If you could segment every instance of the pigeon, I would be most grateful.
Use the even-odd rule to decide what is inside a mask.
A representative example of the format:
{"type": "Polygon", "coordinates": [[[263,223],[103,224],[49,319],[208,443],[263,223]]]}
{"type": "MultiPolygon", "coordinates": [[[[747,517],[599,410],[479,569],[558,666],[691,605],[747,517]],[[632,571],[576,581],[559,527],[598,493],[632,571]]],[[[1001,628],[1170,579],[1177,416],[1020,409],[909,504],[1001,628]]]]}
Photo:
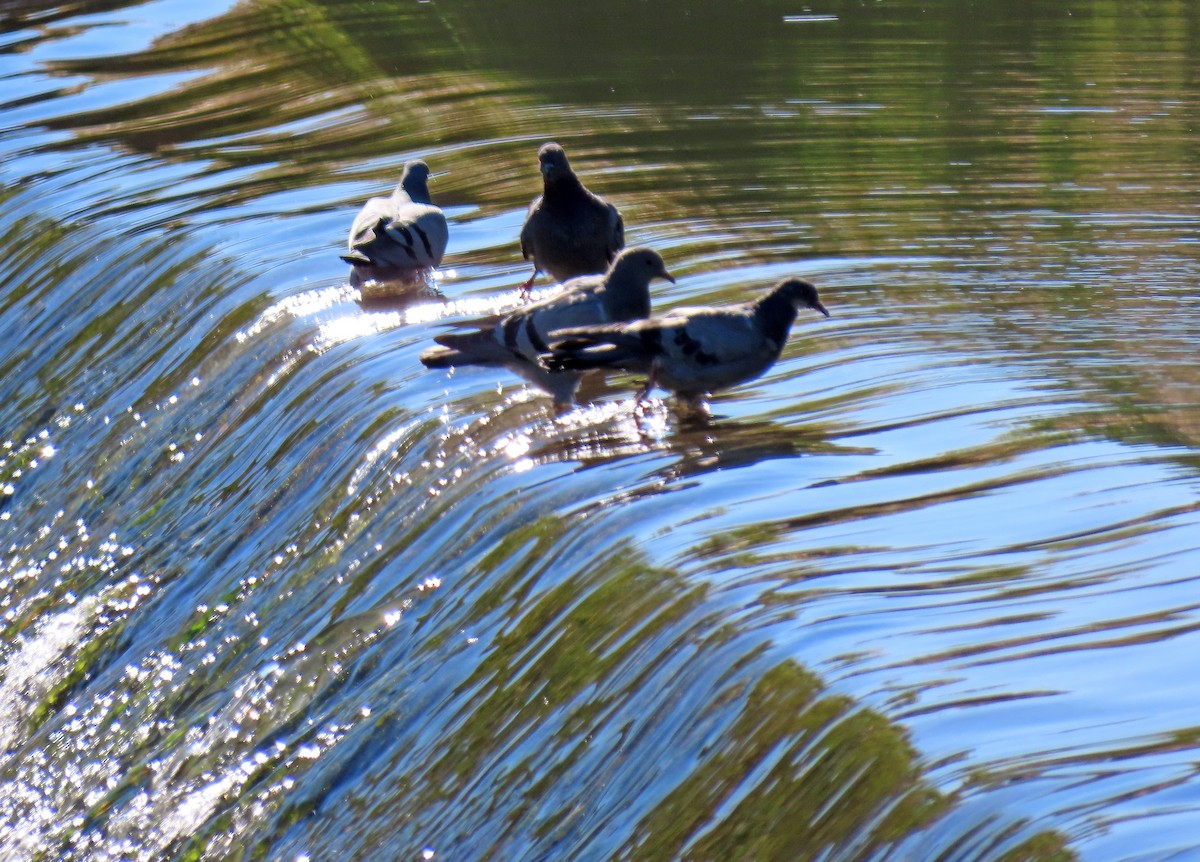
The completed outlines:
{"type": "Polygon", "coordinates": [[[544,193],[532,202],[520,234],[520,246],[524,259],[533,261],[534,271],[521,288],[526,296],[539,272],[546,272],[559,283],[583,275],[604,273],[624,244],[624,224],[615,206],[589,191],[574,173],[561,146],[552,142],[543,145],[537,154],[544,184],[544,193]]]}
{"type": "Polygon", "coordinates": [[[548,350],[549,333],[561,329],[622,322],[646,318],[650,310],[649,283],[657,277],[675,283],[660,255],[649,248],[640,247],[620,252],[605,274],[578,277],[567,281],[560,292],[546,299],[520,307],[503,317],[481,322],[477,332],[441,334],[434,339],[439,346],[425,350],[418,358],[427,367],[440,368],[464,365],[501,366],[509,368],[552,395],[557,406],[570,405],[582,372],[551,373],[538,364],[538,356],[548,350]]]}
{"type": "Polygon", "coordinates": [[[351,285],[357,287],[370,280],[412,282],[418,274],[441,264],[448,238],[448,226],[442,210],[432,204],[427,184],[430,169],[423,160],[416,160],[406,163],[400,183],[389,197],[377,197],[369,199],[352,223],[348,243],[348,253],[341,255],[342,259],[353,265],[351,285]]]}
{"type": "Polygon", "coordinates": [[[550,334],[551,349],[538,358],[544,368],[554,373],[580,372],[592,369],[622,369],[647,373],[647,383],[637,399],[640,403],[657,384],[693,404],[709,394],[760,376],[777,361],[799,309],[810,308],[829,316],[813,284],[796,277],[780,281],[771,291],[753,301],[725,307],[678,308],[661,317],[614,324],[565,327],[550,334]]]}

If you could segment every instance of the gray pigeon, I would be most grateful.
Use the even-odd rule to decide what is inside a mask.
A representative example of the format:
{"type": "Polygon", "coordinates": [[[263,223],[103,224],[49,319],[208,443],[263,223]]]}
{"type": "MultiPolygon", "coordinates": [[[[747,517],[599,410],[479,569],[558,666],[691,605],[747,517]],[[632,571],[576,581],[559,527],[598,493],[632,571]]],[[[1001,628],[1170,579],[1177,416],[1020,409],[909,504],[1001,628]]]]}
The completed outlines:
{"type": "Polygon", "coordinates": [[[679,308],[661,317],[627,323],[563,328],[551,334],[552,350],[539,357],[543,367],[558,373],[617,368],[647,373],[648,379],[639,399],[643,399],[656,384],[693,403],[711,392],[727,388],[762,375],[778,359],[800,307],[811,308],[829,317],[812,283],[791,277],[778,283],[770,292],[753,301],[721,308],[713,307],[679,308]]]}
{"type": "Polygon", "coordinates": [[[568,328],[635,320],[647,317],[650,310],[649,284],[655,277],[674,282],[659,254],[648,248],[635,248],[621,252],[604,275],[583,276],[567,281],[560,292],[544,300],[518,308],[504,317],[481,322],[478,332],[440,334],[434,339],[439,346],[427,349],[418,358],[429,368],[440,368],[464,365],[501,366],[509,368],[552,395],[559,406],[571,403],[582,373],[551,373],[538,364],[538,356],[549,349],[547,339],[552,331],[568,328]]]}
{"type": "Polygon", "coordinates": [[[538,273],[545,272],[559,282],[583,275],[604,273],[624,244],[624,224],[615,206],[588,190],[574,173],[561,146],[556,143],[546,143],[539,150],[538,157],[544,185],[544,193],[532,202],[520,234],[521,251],[524,259],[533,261],[534,272],[521,288],[526,292],[531,288],[538,273]]]}
{"type": "Polygon", "coordinates": [[[341,258],[354,266],[350,282],[357,287],[367,280],[386,281],[412,281],[417,273],[440,266],[448,239],[448,226],[442,210],[431,203],[427,183],[429,169],[425,161],[416,160],[406,163],[400,183],[389,197],[377,197],[369,199],[353,222],[348,241],[348,252],[341,258]]]}

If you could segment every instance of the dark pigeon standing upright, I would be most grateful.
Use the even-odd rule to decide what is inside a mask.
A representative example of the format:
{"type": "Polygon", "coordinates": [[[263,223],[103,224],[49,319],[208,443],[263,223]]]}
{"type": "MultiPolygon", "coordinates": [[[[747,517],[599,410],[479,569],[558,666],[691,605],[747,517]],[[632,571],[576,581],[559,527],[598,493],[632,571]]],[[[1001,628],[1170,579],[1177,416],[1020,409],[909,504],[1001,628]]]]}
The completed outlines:
{"type": "Polygon", "coordinates": [[[423,160],[407,162],[399,184],[390,196],[370,198],[353,221],[348,242],[348,252],[341,257],[353,266],[350,284],[359,288],[368,281],[412,283],[417,276],[441,264],[448,238],[448,226],[442,210],[432,204],[427,183],[430,169],[423,160]]]}
{"type": "Polygon", "coordinates": [[[616,368],[645,373],[649,376],[638,400],[642,400],[656,384],[693,403],[705,395],[756,378],[769,369],[779,357],[799,308],[809,308],[829,316],[813,284],[796,277],[780,281],[771,291],[753,301],[725,307],[678,308],[661,317],[618,324],[564,328],[551,334],[551,350],[540,357],[543,367],[558,372],[616,368]]]}
{"type": "Polygon", "coordinates": [[[572,169],[563,148],[558,143],[546,143],[539,149],[538,158],[544,186],[543,194],[532,202],[520,234],[521,251],[525,260],[532,260],[535,270],[521,288],[527,294],[539,272],[545,272],[559,282],[583,275],[604,273],[624,244],[624,226],[617,209],[603,198],[590,192],[582,183],[572,169]]]}
{"type": "Polygon", "coordinates": [[[548,350],[550,332],[560,329],[646,318],[650,310],[649,283],[657,277],[674,282],[659,253],[647,248],[634,248],[622,252],[604,275],[583,276],[566,281],[562,291],[544,300],[520,307],[504,317],[480,322],[478,331],[440,335],[434,339],[439,346],[427,349],[418,358],[431,369],[466,365],[501,366],[509,368],[552,395],[557,405],[570,404],[580,380],[581,372],[550,373],[538,363],[538,356],[548,350]]]}

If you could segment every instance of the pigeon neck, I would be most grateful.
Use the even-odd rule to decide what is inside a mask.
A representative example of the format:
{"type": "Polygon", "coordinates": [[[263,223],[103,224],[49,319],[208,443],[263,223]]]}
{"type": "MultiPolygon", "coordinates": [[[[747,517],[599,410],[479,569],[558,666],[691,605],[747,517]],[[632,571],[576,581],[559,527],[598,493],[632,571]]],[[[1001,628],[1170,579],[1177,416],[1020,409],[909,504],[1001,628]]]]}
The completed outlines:
{"type": "Polygon", "coordinates": [[[603,303],[610,321],[625,321],[648,318],[650,312],[649,283],[635,283],[634,279],[624,278],[618,277],[610,277],[605,286],[603,294],[603,303]]]}
{"type": "Polygon", "coordinates": [[[774,341],[781,343],[786,339],[791,327],[797,316],[797,309],[791,300],[778,292],[772,292],[757,302],[756,315],[762,323],[762,329],[765,335],[774,341]]]}
{"type": "Polygon", "coordinates": [[[552,177],[547,177],[544,182],[544,198],[551,201],[575,196],[584,191],[583,184],[572,171],[563,175],[552,177]]]}
{"type": "Polygon", "coordinates": [[[426,182],[420,179],[413,177],[405,177],[401,184],[401,188],[412,202],[424,204],[431,204],[431,199],[426,182]]]}

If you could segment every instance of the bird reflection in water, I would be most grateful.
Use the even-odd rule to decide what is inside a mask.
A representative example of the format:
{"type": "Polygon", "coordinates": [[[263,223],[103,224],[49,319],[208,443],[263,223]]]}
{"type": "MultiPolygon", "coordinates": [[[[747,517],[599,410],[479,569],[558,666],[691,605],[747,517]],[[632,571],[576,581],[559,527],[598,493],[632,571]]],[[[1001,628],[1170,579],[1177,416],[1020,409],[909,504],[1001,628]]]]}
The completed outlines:
{"type": "Polygon", "coordinates": [[[597,404],[577,409],[546,423],[528,434],[533,442],[522,455],[537,462],[574,461],[583,469],[609,464],[622,459],[655,452],[670,453],[679,457],[653,473],[659,479],[678,479],[719,470],[750,466],[770,460],[817,454],[851,454],[862,450],[834,445],[818,425],[788,426],[769,421],[739,421],[667,400],[646,401],[635,411],[630,400],[597,404]]]}
{"type": "Polygon", "coordinates": [[[357,303],[364,312],[401,312],[420,304],[430,302],[445,303],[449,300],[440,289],[439,281],[430,277],[428,273],[416,273],[408,272],[383,281],[372,279],[357,285],[359,293],[357,303]]]}

